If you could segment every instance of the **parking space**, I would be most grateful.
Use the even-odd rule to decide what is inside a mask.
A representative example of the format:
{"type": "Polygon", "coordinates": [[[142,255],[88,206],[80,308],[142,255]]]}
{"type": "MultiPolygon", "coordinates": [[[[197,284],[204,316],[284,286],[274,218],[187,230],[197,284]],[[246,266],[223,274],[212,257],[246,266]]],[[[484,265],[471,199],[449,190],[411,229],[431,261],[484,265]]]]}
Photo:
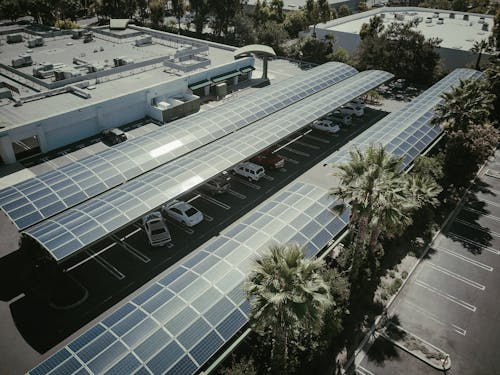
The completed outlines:
{"type": "MultiPolygon", "coordinates": [[[[427,255],[396,300],[389,312],[389,316],[394,316],[404,328],[450,354],[452,366],[448,374],[493,374],[500,373],[500,360],[496,354],[500,343],[500,316],[498,312],[498,296],[500,285],[500,217],[499,213],[500,197],[497,193],[500,189],[500,179],[486,175],[486,171],[498,166],[497,162],[492,162],[483,171],[447,227],[434,241],[427,255]]],[[[410,369],[420,360],[410,357],[405,363],[410,369]]],[[[369,359],[365,358],[361,365],[373,371],[374,367],[369,364],[369,359]]],[[[383,371],[377,373],[390,374],[400,373],[383,371]]]]}

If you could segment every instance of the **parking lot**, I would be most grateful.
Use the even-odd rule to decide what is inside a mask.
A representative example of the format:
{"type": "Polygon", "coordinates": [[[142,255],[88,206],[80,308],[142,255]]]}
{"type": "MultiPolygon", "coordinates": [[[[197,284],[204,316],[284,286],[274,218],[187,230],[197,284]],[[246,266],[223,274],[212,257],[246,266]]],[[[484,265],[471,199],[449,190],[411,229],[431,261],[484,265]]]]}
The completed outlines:
{"type": "MultiPolygon", "coordinates": [[[[451,359],[451,368],[446,374],[500,374],[500,359],[497,354],[500,343],[500,316],[498,312],[498,296],[500,285],[500,187],[500,153],[497,151],[497,158],[485,167],[466,196],[458,211],[445,229],[434,241],[426,257],[413,274],[387,314],[396,318],[402,327],[448,353],[451,359]]],[[[422,361],[405,354],[388,344],[385,353],[375,346],[371,348],[358,370],[359,374],[401,374],[401,368],[408,374],[429,374],[442,372],[429,367],[422,373],[422,361]]]]}
{"type": "MultiPolygon", "coordinates": [[[[369,108],[363,117],[354,119],[351,125],[342,127],[339,133],[333,134],[307,128],[286,138],[274,147],[276,153],[286,159],[284,168],[266,171],[266,175],[258,181],[250,181],[239,176],[232,176],[230,189],[221,195],[211,195],[199,188],[177,199],[189,202],[204,214],[204,221],[191,228],[167,218],[167,223],[172,239],[171,243],[163,247],[151,247],[140,220],[133,223],[66,261],[62,264],[67,281],[88,292],[86,300],[79,306],[64,310],[56,309],[40,297],[40,290],[54,287],[53,283],[56,278],[51,276],[51,270],[45,270],[42,278],[39,271],[27,270],[23,273],[12,275],[13,280],[6,280],[1,294],[10,296],[23,293],[11,301],[10,308],[17,327],[29,344],[39,352],[44,352],[109,308],[164,270],[178,261],[257,205],[302,174],[388,113],[369,108]]],[[[53,163],[38,163],[33,159],[31,167],[39,173],[108,146],[96,139],[80,146],[76,145],[48,160],[53,163]]],[[[158,125],[151,123],[143,123],[123,129],[129,138],[151,130],[158,125]]],[[[15,263],[15,258],[5,262],[0,261],[0,272],[15,263]]],[[[34,250],[26,249],[26,253],[17,252],[12,255],[21,257],[34,250]]],[[[64,284],[55,288],[65,288],[64,284]]]]}

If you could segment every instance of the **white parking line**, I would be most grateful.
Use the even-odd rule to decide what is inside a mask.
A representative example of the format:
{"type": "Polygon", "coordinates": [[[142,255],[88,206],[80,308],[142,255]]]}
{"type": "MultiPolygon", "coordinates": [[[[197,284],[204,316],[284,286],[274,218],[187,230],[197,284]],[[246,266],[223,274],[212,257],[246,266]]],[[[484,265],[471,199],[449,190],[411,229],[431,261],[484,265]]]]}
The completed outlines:
{"type": "Polygon", "coordinates": [[[485,290],[485,286],[467,278],[451,271],[445,268],[435,264],[429,262],[428,264],[435,270],[454,278],[480,290],[485,290]]]}
{"type": "Polygon", "coordinates": [[[212,197],[205,194],[200,194],[201,198],[222,208],[226,210],[229,210],[231,207],[228,205],[212,197]]]}
{"type": "Polygon", "coordinates": [[[462,219],[455,219],[454,221],[472,228],[478,230],[485,232],[491,235],[493,235],[497,237],[500,237],[500,233],[494,231],[489,228],[485,228],[478,225],[474,224],[462,219]]]}
{"type": "Polygon", "coordinates": [[[327,144],[329,144],[331,141],[327,139],[318,137],[308,134],[307,134],[303,136],[305,137],[319,142],[321,142],[327,144]]]}
{"type": "Polygon", "coordinates": [[[485,213],[479,210],[474,209],[474,208],[465,207],[463,208],[466,212],[467,211],[481,215],[481,217],[485,217],[490,218],[493,220],[500,221],[500,218],[494,215],[488,214],[485,213]]]}
{"type": "Polygon", "coordinates": [[[299,161],[296,160],[280,154],[277,155],[282,158],[286,161],[293,164],[299,164],[299,161]]]}
{"type": "Polygon", "coordinates": [[[415,284],[434,293],[435,294],[440,296],[448,300],[469,310],[473,312],[477,311],[476,310],[476,307],[462,300],[443,291],[428,284],[423,281],[417,279],[415,284]]]}
{"type": "Polygon", "coordinates": [[[298,140],[294,142],[294,144],[298,144],[311,149],[318,150],[320,149],[320,147],[316,145],[312,145],[308,143],[301,141],[298,140]]]}
{"type": "Polygon", "coordinates": [[[292,153],[306,157],[309,157],[310,155],[310,154],[303,152],[287,146],[284,149],[292,153]]]}
{"type": "Polygon", "coordinates": [[[125,279],[125,275],[122,273],[115,267],[105,259],[100,256],[100,255],[103,251],[102,250],[97,253],[94,253],[92,249],[87,249],[86,252],[92,258],[107,271],[113,276],[119,280],[125,279]]]}
{"type": "Polygon", "coordinates": [[[461,260],[469,263],[485,270],[490,272],[493,271],[493,267],[487,265],[481,262],[472,259],[465,256],[443,247],[437,246],[433,246],[432,248],[448,254],[453,256],[461,260]]]}
{"type": "Polygon", "coordinates": [[[368,370],[360,365],[357,365],[355,370],[356,374],[363,375],[375,375],[374,373],[368,370]]]}
{"type": "Polygon", "coordinates": [[[483,202],[489,203],[487,204],[490,205],[497,207],[500,207],[500,204],[498,202],[494,202],[489,200],[482,197],[481,197],[480,201],[483,202]]]}
{"type": "Polygon", "coordinates": [[[228,189],[228,193],[240,199],[246,199],[246,196],[245,195],[235,191],[231,189],[228,189]]]}
{"type": "Polygon", "coordinates": [[[192,202],[198,198],[202,197],[201,196],[200,194],[197,194],[191,198],[186,201],[190,203],[192,202]]]}
{"type": "Polygon", "coordinates": [[[237,181],[242,184],[248,186],[257,190],[260,190],[261,188],[262,187],[258,185],[251,182],[245,180],[241,178],[236,178],[233,180],[237,181]]]}
{"type": "Polygon", "coordinates": [[[441,321],[437,316],[433,314],[419,306],[409,301],[404,301],[403,303],[407,304],[414,310],[434,321],[439,324],[445,326],[451,326],[453,331],[463,336],[465,336],[467,331],[464,329],[452,323],[449,323],[441,321]]]}
{"type": "MultiPolygon", "coordinates": [[[[147,263],[151,261],[151,259],[141,252],[128,244],[128,243],[124,242],[124,239],[128,237],[130,234],[120,239],[115,235],[111,235],[111,239],[112,237],[116,242],[120,244],[121,247],[144,263],[147,263]]],[[[132,232],[137,233],[138,229],[132,232]]]]}
{"type": "Polygon", "coordinates": [[[450,231],[450,232],[447,233],[447,235],[453,238],[455,238],[461,242],[465,242],[478,247],[479,248],[489,251],[496,255],[500,255],[500,251],[488,246],[486,246],[478,242],[469,239],[450,231]]]}

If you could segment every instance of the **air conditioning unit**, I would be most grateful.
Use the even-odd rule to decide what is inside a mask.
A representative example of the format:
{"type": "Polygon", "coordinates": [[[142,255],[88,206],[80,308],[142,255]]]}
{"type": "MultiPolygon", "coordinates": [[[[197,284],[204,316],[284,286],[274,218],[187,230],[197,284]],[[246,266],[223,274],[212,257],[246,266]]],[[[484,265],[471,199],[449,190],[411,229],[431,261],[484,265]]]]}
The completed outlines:
{"type": "Polygon", "coordinates": [[[444,19],[442,18],[438,18],[437,20],[437,24],[444,24],[444,19]]]}
{"type": "Polygon", "coordinates": [[[455,18],[455,14],[454,13],[450,13],[449,16],[450,19],[454,19],[455,18]]]}
{"type": "Polygon", "coordinates": [[[30,48],[38,47],[39,46],[43,46],[44,42],[42,37],[37,37],[33,39],[29,39],[27,42],[27,46],[30,48]]]}
{"type": "Polygon", "coordinates": [[[7,43],[11,44],[12,43],[19,43],[23,41],[23,39],[22,34],[8,34],[7,37],[7,43]]]}
{"type": "Polygon", "coordinates": [[[33,64],[33,61],[31,55],[25,54],[23,54],[19,56],[19,57],[12,60],[12,67],[17,68],[22,67],[29,66],[33,64]]]}

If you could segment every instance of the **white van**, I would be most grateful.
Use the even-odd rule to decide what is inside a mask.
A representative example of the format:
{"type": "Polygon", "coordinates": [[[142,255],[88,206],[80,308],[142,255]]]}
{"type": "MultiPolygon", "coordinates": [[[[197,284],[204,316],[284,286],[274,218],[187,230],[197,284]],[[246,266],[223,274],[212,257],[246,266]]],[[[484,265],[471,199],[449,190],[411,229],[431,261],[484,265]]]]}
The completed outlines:
{"type": "Polygon", "coordinates": [[[259,165],[255,164],[251,162],[244,162],[238,164],[232,168],[232,173],[240,175],[240,176],[248,178],[249,181],[257,181],[265,175],[265,171],[263,167],[259,165]]]}

